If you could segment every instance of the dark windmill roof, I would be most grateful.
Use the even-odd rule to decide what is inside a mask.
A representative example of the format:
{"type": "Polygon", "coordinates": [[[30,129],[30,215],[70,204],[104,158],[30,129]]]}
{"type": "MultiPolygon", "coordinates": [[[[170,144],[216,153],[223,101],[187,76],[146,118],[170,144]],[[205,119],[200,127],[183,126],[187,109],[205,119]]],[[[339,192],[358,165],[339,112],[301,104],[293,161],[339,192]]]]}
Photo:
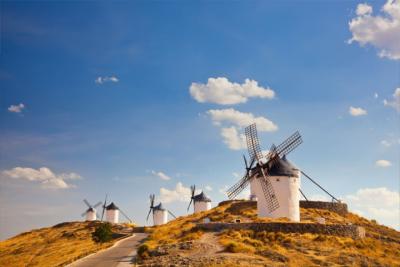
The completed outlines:
{"type": "Polygon", "coordinates": [[[201,192],[201,193],[193,197],[193,200],[196,202],[211,202],[211,199],[207,197],[204,193],[205,192],[201,192]]]}
{"type": "Polygon", "coordinates": [[[297,176],[298,172],[299,169],[294,165],[286,159],[286,156],[282,156],[284,157],[278,159],[272,167],[268,167],[268,174],[271,176],[297,176]]]}
{"type": "Polygon", "coordinates": [[[106,205],[106,210],[119,210],[119,209],[112,201],[112,203],[107,206],[106,205]]]}
{"type": "Polygon", "coordinates": [[[95,212],[95,211],[93,207],[89,207],[91,208],[88,208],[86,212],[95,212]]]}
{"type": "Polygon", "coordinates": [[[162,203],[157,204],[159,205],[154,206],[153,210],[158,210],[162,211],[166,210],[162,205],[162,203]]]}

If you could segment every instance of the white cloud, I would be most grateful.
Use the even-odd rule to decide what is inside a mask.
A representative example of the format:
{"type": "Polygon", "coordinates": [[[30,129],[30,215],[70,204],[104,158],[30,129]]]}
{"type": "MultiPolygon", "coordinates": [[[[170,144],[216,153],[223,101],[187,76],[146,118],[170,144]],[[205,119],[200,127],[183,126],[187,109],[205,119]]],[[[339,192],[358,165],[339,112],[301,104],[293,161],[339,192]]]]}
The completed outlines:
{"type": "Polygon", "coordinates": [[[12,169],[2,171],[2,176],[5,177],[15,179],[26,179],[24,180],[39,182],[43,188],[58,189],[65,189],[70,188],[75,186],[71,184],[69,184],[64,180],[72,180],[81,179],[81,176],[75,173],[66,173],[56,174],[46,167],[42,167],[38,169],[20,167],[16,167],[12,169]]]}
{"type": "Polygon", "coordinates": [[[317,201],[324,201],[328,202],[333,200],[332,199],[326,195],[316,194],[315,195],[311,195],[308,199],[310,200],[317,201]]]}
{"type": "Polygon", "coordinates": [[[170,177],[164,173],[160,171],[157,172],[157,171],[152,170],[151,172],[153,175],[158,177],[163,180],[169,180],[172,178],[170,177]]]}
{"type": "Polygon", "coordinates": [[[375,163],[376,166],[381,167],[385,167],[383,168],[387,167],[390,167],[392,165],[390,161],[386,160],[377,160],[375,163]]]}
{"type": "Polygon", "coordinates": [[[275,97],[275,93],[272,89],[259,86],[257,81],[248,79],[242,84],[231,82],[225,77],[220,77],[218,78],[209,78],[207,84],[197,83],[192,83],[189,90],[192,97],[197,101],[201,103],[206,103],[206,102],[219,104],[226,105],[234,104],[243,103],[247,102],[248,98],[254,97],[271,99],[275,97]]]}
{"type": "Polygon", "coordinates": [[[115,76],[100,76],[95,79],[95,83],[99,84],[103,84],[107,82],[111,82],[115,83],[119,82],[119,79],[115,76]]]}
{"type": "Polygon", "coordinates": [[[211,118],[214,125],[221,127],[221,134],[223,141],[230,149],[234,150],[238,150],[246,148],[246,139],[244,134],[239,132],[243,132],[244,127],[256,122],[258,131],[267,132],[275,131],[279,128],[273,122],[266,118],[261,116],[256,118],[252,113],[244,113],[231,108],[227,109],[220,109],[208,110],[207,113],[211,118]]]}
{"type": "Polygon", "coordinates": [[[213,189],[211,186],[207,185],[205,186],[205,190],[210,191],[214,190],[213,189]]]}
{"type": "Polygon", "coordinates": [[[349,109],[349,114],[353,116],[359,116],[366,115],[367,113],[367,111],[359,107],[355,108],[357,107],[352,107],[352,105],[349,109]]]}
{"type": "Polygon", "coordinates": [[[349,22],[349,29],[352,33],[352,38],[347,42],[350,43],[357,42],[362,46],[369,44],[377,48],[379,57],[386,57],[395,60],[400,60],[400,0],[388,0],[382,8],[381,10],[382,14],[374,16],[372,14],[373,10],[371,6],[367,4],[358,4],[356,12],[356,17],[349,22]]]}
{"type": "Polygon", "coordinates": [[[380,144],[386,147],[390,147],[391,146],[391,142],[390,142],[386,140],[383,140],[379,143],[382,143],[380,144]]]}
{"type": "Polygon", "coordinates": [[[399,112],[400,112],[400,87],[396,89],[393,95],[393,101],[389,101],[385,99],[383,102],[385,106],[393,107],[395,109],[399,112]]]}
{"type": "Polygon", "coordinates": [[[376,100],[379,96],[378,93],[374,93],[374,97],[376,100]]]}
{"type": "Polygon", "coordinates": [[[235,150],[245,149],[246,147],[246,139],[244,134],[239,134],[238,130],[233,126],[231,127],[225,128],[221,128],[221,135],[223,139],[223,141],[230,149],[235,150]]]}
{"type": "Polygon", "coordinates": [[[190,200],[191,196],[191,191],[189,187],[184,187],[182,183],[178,182],[176,185],[175,189],[171,190],[164,188],[160,188],[160,201],[163,203],[167,203],[179,201],[182,202],[187,202],[190,200]]]}
{"type": "Polygon", "coordinates": [[[399,229],[400,225],[400,194],[395,191],[391,191],[383,186],[379,188],[364,188],[360,189],[354,194],[348,195],[344,197],[345,202],[349,205],[350,211],[356,211],[360,214],[370,219],[376,219],[380,223],[399,229]]]}
{"type": "Polygon", "coordinates": [[[8,111],[10,112],[17,113],[21,113],[25,107],[26,106],[22,103],[21,103],[17,105],[10,105],[12,106],[8,107],[8,111]]]}
{"type": "Polygon", "coordinates": [[[372,11],[372,7],[367,4],[363,3],[357,6],[356,14],[360,16],[364,15],[371,14],[373,10],[372,11]]]}
{"type": "Polygon", "coordinates": [[[246,113],[238,111],[232,108],[227,109],[220,109],[208,110],[207,113],[211,118],[215,125],[220,125],[224,123],[230,124],[239,127],[243,128],[253,123],[256,123],[258,131],[269,132],[275,131],[279,128],[273,122],[266,118],[261,116],[256,118],[252,113],[246,113]]]}

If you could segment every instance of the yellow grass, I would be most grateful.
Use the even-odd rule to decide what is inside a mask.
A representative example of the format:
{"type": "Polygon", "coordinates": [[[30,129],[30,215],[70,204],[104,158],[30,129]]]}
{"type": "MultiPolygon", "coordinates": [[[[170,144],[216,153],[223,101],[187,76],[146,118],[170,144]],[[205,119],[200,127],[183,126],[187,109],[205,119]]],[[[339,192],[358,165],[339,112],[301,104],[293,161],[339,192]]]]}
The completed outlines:
{"type": "Polygon", "coordinates": [[[84,256],[108,247],[114,243],[116,239],[106,243],[95,243],[92,239],[91,235],[95,228],[100,222],[71,222],[69,223],[63,223],[52,227],[39,229],[20,234],[7,240],[0,242],[0,266],[62,266],[84,256]]]}
{"type": "MultiPolygon", "coordinates": [[[[400,266],[400,232],[381,225],[351,213],[343,217],[333,212],[313,209],[301,209],[302,222],[316,222],[317,217],[325,217],[326,223],[353,224],[362,226],[366,229],[367,237],[362,240],[355,240],[351,238],[325,235],[270,232],[263,231],[257,232],[250,230],[227,230],[218,234],[219,241],[225,248],[226,252],[237,253],[263,259],[266,266],[318,266],[322,265],[333,266],[400,266]]],[[[250,202],[239,201],[226,203],[209,211],[182,217],[161,226],[151,228],[149,238],[145,245],[150,250],[160,245],[180,242],[188,240],[195,240],[201,237],[202,233],[194,230],[195,223],[200,222],[207,217],[212,221],[231,222],[235,219],[239,219],[243,222],[250,222],[287,221],[283,219],[274,220],[256,218],[256,206],[250,202]]],[[[238,266],[246,266],[245,262],[226,260],[226,267],[233,263],[238,266]]]]}

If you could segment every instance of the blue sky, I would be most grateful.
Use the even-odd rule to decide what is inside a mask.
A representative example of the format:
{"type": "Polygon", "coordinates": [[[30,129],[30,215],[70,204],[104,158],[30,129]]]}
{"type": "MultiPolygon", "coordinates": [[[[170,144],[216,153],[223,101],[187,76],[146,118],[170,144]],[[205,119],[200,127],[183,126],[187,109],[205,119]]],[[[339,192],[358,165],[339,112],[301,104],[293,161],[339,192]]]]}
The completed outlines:
{"type": "MultiPolygon", "coordinates": [[[[261,117],[277,126],[276,130],[267,127],[259,136],[264,149],[283,140],[296,130],[301,132],[304,143],[289,156],[290,160],[362,215],[399,229],[399,112],[400,91],[396,96],[396,89],[400,87],[400,28],[396,26],[388,33],[377,28],[367,37],[364,32],[379,18],[385,18],[389,25],[400,25],[400,2],[373,1],[360,6],[358,2],[268,2],[264,1],[210,2],[95,2],[13,2],[1,1],[0,91],[1,209],[0,227],[1,239],[35,227],[49,226],[63,221],[78,220],[85,209],[82,199],[86,198],[93,203],[103,199],[106,193],[139,224],[144,224],[148,206],[148,195],[152,193],[177,215],[186,215],[185,195],[191,183],[207,190],[215,205],[226,197],[219,191],[234,183],[243,172],[242,154],[247,152],[231,142],[239,140],[244,127],[238,125],[236,115],[245,117],[245,121],[261,117]],[[245,79],[256,81],[259,92],[274,91],[274,97],[263,97],[259,94],[246,95],[245,79]],[[226,90],[246,100],[226,104],[226,90]],[[224,110],[228,118],[214,118],[209,110],[224,110]],[[206,95],[202,102],[189,92],[191,87],[206,95]],[[214,83],[211,78],[224,78],[226,87],[214,83]],[[221,133],[228,128],[237,130],[224,138],[221,133]]],[[[323,194],[304,179],[301,186],[309,196],[320,198],[323,194]]]]}

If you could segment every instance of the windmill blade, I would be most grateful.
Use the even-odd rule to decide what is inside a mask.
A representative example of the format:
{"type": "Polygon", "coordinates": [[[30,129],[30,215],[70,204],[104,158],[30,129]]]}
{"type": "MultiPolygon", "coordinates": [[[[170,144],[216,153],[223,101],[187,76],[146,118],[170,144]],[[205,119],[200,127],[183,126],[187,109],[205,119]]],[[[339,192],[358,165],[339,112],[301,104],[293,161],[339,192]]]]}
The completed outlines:
{"type": "Polygon", "coordinates": [[[189,209],[193,200],[193,197],[192,197],[188,206],[187,211],[189,211],[189,209]]]}
{"type": "Polygon", "coordinates": [[[262,152],[259,143],[259,141],[257,133],[256,124],[254,123],[245,128],[245,133],[247,146],[249,155],[251,160],[256,159],[258,161],[263,158],[262,152]]]}
{"type": "Polygon", "coordinates": [[[119,210],[124,217],[130,222],[132,222],[132,221],[120,208],[119,210]]]}
{"type": "Polygon", "coordinates": [[[102,204],[102,202],[100,201],[94,205],[93,208],[96,208],[102,204]]]}
{"type": "Polygon", "coordinates": [[[251,179],[251,177],[247,175],[246,175],[241,179],[234,185],[227,190],[227,194],[229,199],[233,199],[240,193],[244,190],[249,183],[251,179]]]}
{"type": "Polygon", "coordinates": [[[148,221],[148,219],[152,210],[152,209],[151,207],[146,218],[146,221],[148,221]]]}
{"type": "Polygon", "coordinates": [[[82,217],[86,216],[87,212],[85,210],[85,212],[81,214],[81,218],[82,217]]]}
{"type": "Polygon", "coordinates": [[[247,165],[247,160],[244,154],[243,157],[245,165],[246,170],[250,169],[249,168],[248,163],[247,165]]]}
{"type": "Polygon", "coordinates": [[[107,196],[107,194],[106,194],[104,203],[102,207],[104,208],[102,210],[101,221],[103,221],[104,214],[106,206],[107,196]]]}
{"type": "Polygon", "coordinates": [[[276,150],[278,155],[281,157],[288,154],[292,151],[303,142],[300,133],[297,131],[279,145],[276,150]]]}
{"type": "Polygon", "coordinates": [[[279,208],[279,203],[275,194],[273,187],[269,178],[265,173],[263,169],[261,168],[262,177],[258,178],[262,188],[267,205],[268,208],[270,212],[272,212],[277,209],[279,208]]]}
{"type": "Polygon", "coordinates": [[[88,208],[92,207],[89,202],[85,199],[83,199],[83,201],[88,207],[88,208]]]}
{"type": "Polygon", "coordinates": [[[176,220],[176,217],[171,211],[167,210],[169,214],[175,218],[176,220]]]}

